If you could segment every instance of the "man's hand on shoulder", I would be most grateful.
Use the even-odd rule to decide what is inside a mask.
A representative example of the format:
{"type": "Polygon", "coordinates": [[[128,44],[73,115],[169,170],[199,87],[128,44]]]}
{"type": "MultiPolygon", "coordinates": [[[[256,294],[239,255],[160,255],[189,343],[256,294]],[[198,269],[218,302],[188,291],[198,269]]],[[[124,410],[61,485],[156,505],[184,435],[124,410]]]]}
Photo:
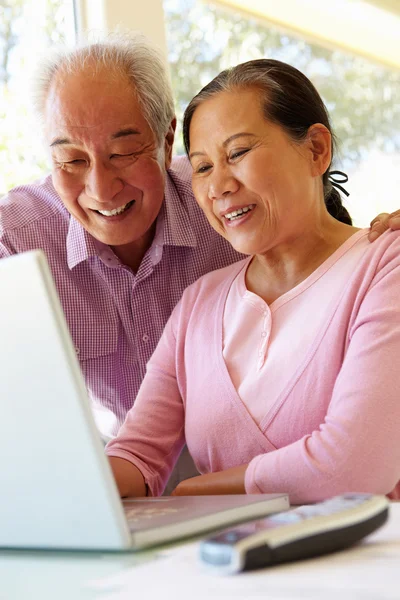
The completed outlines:
{"type": "Polygon", "coordinates": [[[387,213],[381,213],[372,220],[370,224],[371,229],[368,238],[370,242],[374,241],[383,233],[388,229],[396,230],[400,230],[400,209],[389,214],[387,213]]]}

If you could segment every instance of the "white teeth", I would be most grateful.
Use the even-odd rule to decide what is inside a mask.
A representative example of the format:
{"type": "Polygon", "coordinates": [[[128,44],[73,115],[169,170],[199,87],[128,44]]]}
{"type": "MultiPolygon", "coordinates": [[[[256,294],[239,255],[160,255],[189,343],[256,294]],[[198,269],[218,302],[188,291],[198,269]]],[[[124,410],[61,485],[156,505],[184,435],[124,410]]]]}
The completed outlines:
{"type": "Polygon", "coordinates": [[[239,217],[248,212],[254,208],[254,205],[250,205],[246,207],[245,207],[224,215],[225,218],[229,220],[233,220],[238,217],[239,217]]]}
{"type": "Polygon", "coordinates": [[[104,216],[113,216],[118,215],[125,211],[127,207],[131,205],[134,202],[132,201],[129,202],[123,206],[112,210],[112,211],[101,210],[97,210],[97,212],[98,212],[104,216]]]}

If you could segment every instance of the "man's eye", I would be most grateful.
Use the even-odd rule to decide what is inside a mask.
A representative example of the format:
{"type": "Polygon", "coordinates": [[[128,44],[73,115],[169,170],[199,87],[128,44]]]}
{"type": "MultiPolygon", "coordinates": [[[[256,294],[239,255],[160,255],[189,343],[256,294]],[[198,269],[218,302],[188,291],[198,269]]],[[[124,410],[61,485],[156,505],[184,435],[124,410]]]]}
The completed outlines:
{"type": "Polygon", "coordinates": [[[136,154],[134,151],[133,153],[123,154],[112,154],[110,158],[112,159],[115,158],[127,158],[135,156],[136,154]]]}
{"type": "Polygon", "coordinates": [[[74,159],[70,160],[56,160],[56,163],[60,165],[75,165],[86,164],[86,161],[83,159],[74,159]]]}
{"type": "Polygon", "coordinates": [[[235,159],[240,157],[247,153],[250,150],[247,148],[245,149],[237,150],[233,152],[229,155],[229,157],[231,160],[235,160],[235,159]]]}
{"type": "Polygon", "coordinates": [[[80,167],[84,167],[86,164],[86,160],[84,159],[62,160],[58,160],[54,159],[54,162],[56,166],[64,170],[69,169],[80,167]]]}

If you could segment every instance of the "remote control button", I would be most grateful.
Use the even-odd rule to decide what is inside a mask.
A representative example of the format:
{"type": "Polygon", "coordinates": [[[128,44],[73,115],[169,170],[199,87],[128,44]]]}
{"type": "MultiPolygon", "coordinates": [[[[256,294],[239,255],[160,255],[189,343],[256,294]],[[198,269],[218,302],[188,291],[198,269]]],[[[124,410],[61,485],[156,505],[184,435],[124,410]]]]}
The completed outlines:
{"type": "Polygon", "coordinates": [[[240,534],[236,532],[233,531],[228,533],[223,536],[223,540],[224,542],[233,543],[239,540],[240,538],[240,534]]]}
{"type": "Polygon", "coordinates": [[[288,512],[279,513],[271,517],[269,517],[267,521],[274,524],[289,524],[299,522],[303,520],[303,517],[298,513],[294,511],[288,512]]]}

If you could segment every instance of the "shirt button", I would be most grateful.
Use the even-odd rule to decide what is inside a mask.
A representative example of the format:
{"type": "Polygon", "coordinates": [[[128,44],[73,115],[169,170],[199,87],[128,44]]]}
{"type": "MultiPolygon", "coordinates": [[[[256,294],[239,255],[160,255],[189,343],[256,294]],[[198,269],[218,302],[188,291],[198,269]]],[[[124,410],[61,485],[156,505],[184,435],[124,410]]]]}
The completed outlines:
{"type": "Polygon", "coordinates": [[[77,355],[81,354],[80,353],[80,350],[77,346],[75,349],[77,355]]]}
{"type": "Polygon", "coordinates": [[[150,337],[146,334],[145,333],[142,337],[142,339],[144,342],[148,342],[149,338],[150,337]]]}
{"type": "Polygon", "coordinates": [[[267,335],[267,332],[266,331],[262,331],[261,335],[264,339],[267,335]]]}

